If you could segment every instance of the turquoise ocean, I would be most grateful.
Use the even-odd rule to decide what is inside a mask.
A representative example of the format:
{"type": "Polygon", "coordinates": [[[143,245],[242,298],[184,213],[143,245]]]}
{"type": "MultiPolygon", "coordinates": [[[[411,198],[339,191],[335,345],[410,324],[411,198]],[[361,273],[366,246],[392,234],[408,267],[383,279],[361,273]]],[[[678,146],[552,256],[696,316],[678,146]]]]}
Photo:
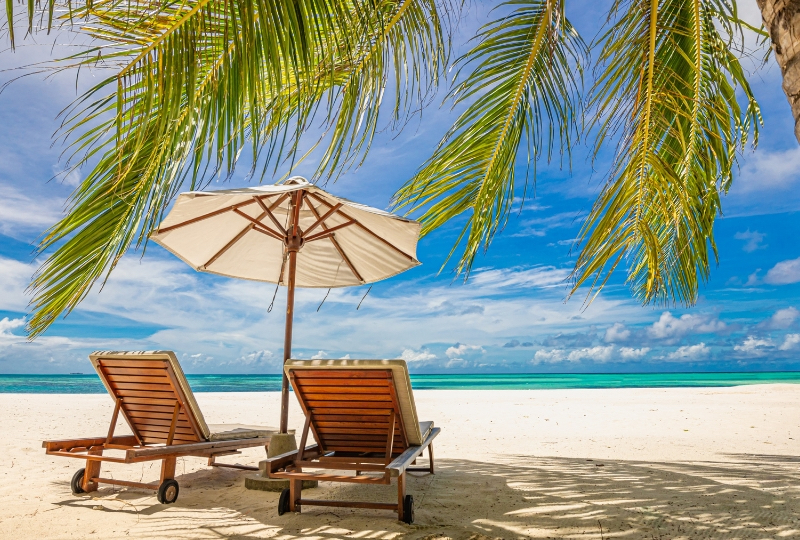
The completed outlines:
{"type": "MultiPolygon", "coordinates": [[[[754,384],[789,383],[800,384],[800,372],[751,372],[747,373],[641,373],[619,374],[476,374],[410,375],[414,389],[473,389],[477,390],[520,389],[575,389],[632,388],[707,387],[723,387],[754,384]]],[[[106,393],[97,374],[67,375],[0,375],[0,393],[64,393],[81,394],[106,393]]],[[[194,392],[251,392],[280,391],[281,375],[186,375],[194,392]]]]}

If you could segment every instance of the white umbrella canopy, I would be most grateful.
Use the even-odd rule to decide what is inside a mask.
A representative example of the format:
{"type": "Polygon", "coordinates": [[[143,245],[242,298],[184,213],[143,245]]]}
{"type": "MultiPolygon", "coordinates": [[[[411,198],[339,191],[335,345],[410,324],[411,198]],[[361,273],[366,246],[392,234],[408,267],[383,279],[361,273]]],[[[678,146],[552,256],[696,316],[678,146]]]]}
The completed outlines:
{"type": "Polygon", "coordinates": [[[173,208],[150,238],[197,270],[237,278],[284,284],[288,283],[287,246],[294,202],[299,191],[303,195],[297,223],[303,243],[297,254],[296,287],[323,288],[354,286],[383,280],[420,264],[416,257],[416,248],[421,224],[393,214],[333,196],[300,177],[293,177],[281,185],[180,194],[173,208]]]}
{"type": "MultiPolygon", "coordinates": [[[[331,195],[300,177],[292,177],[283,183],[270,186],[204,192],[199,191],[180,194],[173,209],[149,237],[197,270],[230,277],[275,283],[288,286],[284,345],[284,364],[291,356],[295,287],[328,288],[360,285],[386,279],[420,264],[415,255],[420,229],[418,222],[331,195]]],[[[284,372],[282,386],[280,432],[288,433],[288,381],[284,372]]]]}

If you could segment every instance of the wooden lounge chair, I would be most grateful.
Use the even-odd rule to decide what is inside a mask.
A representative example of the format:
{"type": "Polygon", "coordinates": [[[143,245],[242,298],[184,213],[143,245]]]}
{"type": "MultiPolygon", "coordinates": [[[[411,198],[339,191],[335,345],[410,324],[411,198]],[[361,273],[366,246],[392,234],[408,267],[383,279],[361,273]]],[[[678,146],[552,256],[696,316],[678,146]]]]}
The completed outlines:
{"type": "Polygon", "coordinates": [[[239,449],[259,446],[268,447],[274,429],[237,425],[207,425],[177,360],[173,352],[167,351],[143,352],[96,352],[90,355],[90,359],[115,404],[107,436],[66,440],[46,441],[42,444],[48,455],[86,459],[86,466],[75,473],[70,485],[74,494],[95,491],[100,483],[156,490],[159,502],[166,504],[175,502],[180,488],[174,478],[177,457],[195,456],[208,458],[208,465],[258,471],[258,467],[224,464],[215,461],[218,456],[240,454],[239,449]],[[101,462],[134,463],[154,460],[162,460],[160,483],[140,483],[100,477],[101,462]],[[129,436],[115,436],[114,431],[120,413],[125,418],[133,434],[129,436]]]}
{"type": "Polygon", "coordinates": [[[302,506],[310,505],[395,510],[400,520],[410,524],[413,520],[413,497],[406,494],[406,472],[413,470],[422,470],[434,474],[433,440],[441,431],[431,423],[418,421],[406,363],[402,360],[289,360],[284,368],[306,417],[298,450],[267,459],[267,473],[270,478],[290,479],[290,487],[282,493],[279,502],[279,515],[289,511],[299,512],[302,506]],[[301,497],[302,480],[310,480],[372,484],[390,484],[393,477],[397,478],[398,495],[397,503],[384,503],[305,499],[301,497]],[[430,466],[423,468],[410,468],[427,447],[430,466]],[[317,444],[306,447],[310,430],[317,444]]]}

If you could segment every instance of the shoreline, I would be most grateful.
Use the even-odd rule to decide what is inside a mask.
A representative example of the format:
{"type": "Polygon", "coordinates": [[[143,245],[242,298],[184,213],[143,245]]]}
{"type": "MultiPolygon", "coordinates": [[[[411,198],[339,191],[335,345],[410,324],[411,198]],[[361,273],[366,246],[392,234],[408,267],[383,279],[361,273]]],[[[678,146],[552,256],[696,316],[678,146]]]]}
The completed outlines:
{"type": "MultiPolygon", "coordinates": [[[[411,375],[412,386],[416,390],[513,390],[562,389],[666,388],[719,388],[768,384],[800,384],[800,372],[785,372],[676,373],[602,374],[502,374],[480,375],[473,374],[411,375]]],[[[105,394],[105,389],[95,373],[80,375],[0,375],[0,394],[105,394]]],[[[207,375],[188,375],[187,379],[195,393],[222,392],[280,392],[281,376],[277,374],[259,375],[207,375]]]]}

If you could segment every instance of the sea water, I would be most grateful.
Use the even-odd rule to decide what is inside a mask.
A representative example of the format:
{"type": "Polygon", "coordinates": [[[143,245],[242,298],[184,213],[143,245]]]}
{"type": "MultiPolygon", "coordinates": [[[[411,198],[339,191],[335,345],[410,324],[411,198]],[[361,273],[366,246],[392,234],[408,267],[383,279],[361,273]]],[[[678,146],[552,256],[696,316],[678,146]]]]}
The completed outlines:
{"type": "MultiPolygon", "coordinates": [[[[609,374],[411,374],[412,386],[416,389],[474,389],[478,390],[517,389],[639,388],[700,387],[722,387],[755,384],[786,383],[800,384],[800,372],[744,372],[740,373],[643,373],[609,374]]],[[[72,374],[68,375],[0,375],[0,393],[72,393],[79,394],[106,393],[97,374],[72,374]]],[[[280,391],[281,376],[277,374],[243,375],[186,375],[194,392],[253,392],[280,391]]]]}

